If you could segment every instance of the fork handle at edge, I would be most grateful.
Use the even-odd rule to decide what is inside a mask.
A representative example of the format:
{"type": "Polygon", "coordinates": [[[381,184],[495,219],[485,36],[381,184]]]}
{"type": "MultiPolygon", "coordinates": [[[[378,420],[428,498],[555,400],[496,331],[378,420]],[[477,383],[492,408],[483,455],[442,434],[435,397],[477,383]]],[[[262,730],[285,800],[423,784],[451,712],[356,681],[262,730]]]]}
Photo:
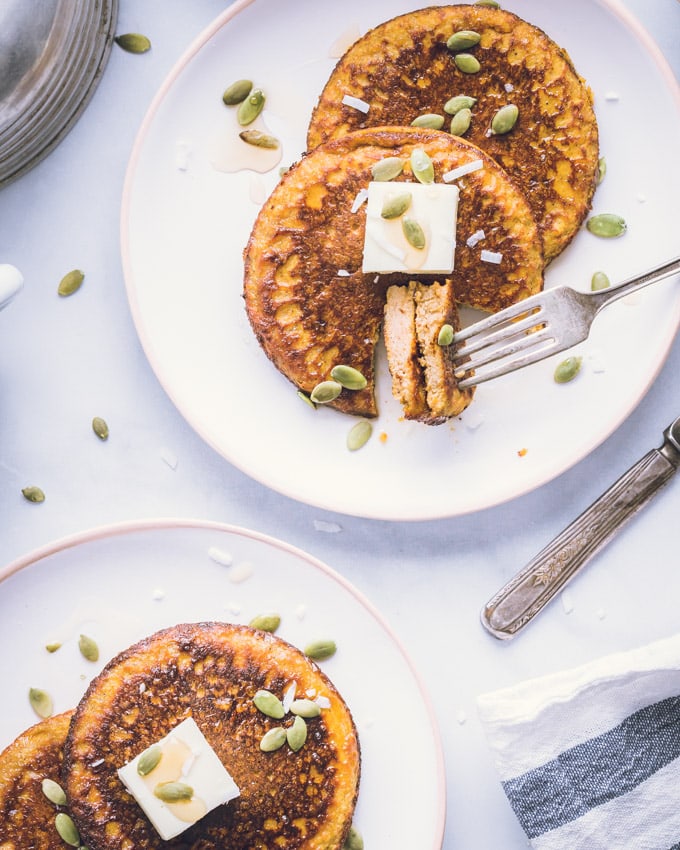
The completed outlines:
{"type": "Polygon", "coordinates": [[[671,477],[680,463],[680,454],[671,457],[664,451],[665,447],[650,451],[616,481],[609,489],[535,557],[486,604],[481,613],[482,625],[498,639],[511,638],[536,616],[596,553],[606,544],[619,528],[639,510],[671,477]]]}
{"type": "Polygon", "coordinates": [[[680,273],[680,256],[649,271],[626,280],[606,289],[586,294],[596,302],[598,311],[606,305],[631,293],[669,277],[676,273],[680,273]]]}

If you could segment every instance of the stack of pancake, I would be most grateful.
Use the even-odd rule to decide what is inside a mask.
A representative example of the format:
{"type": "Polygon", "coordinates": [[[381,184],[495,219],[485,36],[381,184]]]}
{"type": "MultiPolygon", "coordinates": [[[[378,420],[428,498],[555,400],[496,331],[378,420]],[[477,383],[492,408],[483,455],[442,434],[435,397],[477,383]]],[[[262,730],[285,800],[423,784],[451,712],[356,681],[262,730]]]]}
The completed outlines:
{"type": "Polygon", "coordinates": [[[257,216],[245,253],[244,297],[249,320],[262,347],[275,366],[304,393],[310,393],[340,363],[362,371],[368,383],[361,391],[344,391],[330,404],[348,414],[376,416],[374,351],[383,327],[395,396],[403,402],[404,416],[434,425],[462,412],[473,394],[457,390],[450,346],[439,352],[431,346],[442,324],[455,324],[457,303],[492,312],[541,290],[545,265],[567,247],[589,210],[598,174],[598,135],[591,94],[564,51],[543,32],[509,12],[483,5],[452,5],[416,10],[381,24],[356,41],[339,60],[319,98],[308,129],[306,154],[285,174],[257,216]],[[433,160],[436,182],[463,165],[483,164],[456,180],[459,196],[454,270],[445,277],[414,273],[364,274],[361,267],[367,211],[355,201],[371,182],[374,164],[390,156],[405,161],[396,183],[416,182],[408,161],[414,148],[420,148],[433,160]],[[471,124],[461,137],[447,131],[451,117],[443,108],[455,96],[466,96],[471,102],[471,124]],[[512,103],[517,109],[517,121],[506,133],[491,130],[496,112],[512,103]],[[463,52],[479,66],[459,61],[461,52],[448,39],[460,32],[472,33],[473,44],[463,52]],[[411,125],[423,115],[440,115],[445,122],[440,130],[411,125]],[[437,282],[441,297],[423,298],[424,288],[437,282]],[[437,374],[443,392],[427,386],[427,376],[437,374]],[[417,306],[429,322],[416,324],[417,306]],[[482,258],[482,249],[495,258],[490,262],[482,258]]]}

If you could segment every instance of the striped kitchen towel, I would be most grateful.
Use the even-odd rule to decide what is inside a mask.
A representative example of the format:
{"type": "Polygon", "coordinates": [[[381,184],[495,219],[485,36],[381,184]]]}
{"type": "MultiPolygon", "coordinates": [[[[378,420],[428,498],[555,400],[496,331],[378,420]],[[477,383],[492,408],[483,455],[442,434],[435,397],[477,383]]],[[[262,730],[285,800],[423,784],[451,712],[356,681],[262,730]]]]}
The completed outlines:
{"type": "Polygon", "coordinates": [[[680,634],[634,650],[610,655],[574,669],[523,682],[478,698],[478,711],[508,799],[534,850],[680,850],[680,634]]]}

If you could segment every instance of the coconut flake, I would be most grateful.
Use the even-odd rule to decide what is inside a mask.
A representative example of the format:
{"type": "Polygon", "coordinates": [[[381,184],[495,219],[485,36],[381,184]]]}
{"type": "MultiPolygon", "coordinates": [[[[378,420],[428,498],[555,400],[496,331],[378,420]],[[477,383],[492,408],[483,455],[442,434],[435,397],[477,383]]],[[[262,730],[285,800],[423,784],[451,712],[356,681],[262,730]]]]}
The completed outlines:
{"type": "Polygon", "coordinates": [[[344,95],[342,99],[342,103],[364,113],[368,113],[371,105],[361,99],[350,95],[344,95]]]}
{"type": "Polygon", "coordinates": [[[315,530],[324,532],[329,533],[336,533],[341,532],[342,528],[339,524],[322,520],[313,520],[313,525],[315,530]]]}
{"type": "Polygon", "coordinates": [[[510,92],[514,91],[514,86],[510,83],[504,83],[504,88],[507,93],[512,93],[510,92]]]}
{"type": "Polygon", "coordinates": [[[161,601],[165,598],[166,592],[161,588],[155,588],[152,593],[152,599],[155,601],[161,601]]]}
{"type": "Polygon", "coordinates": [[[177,456],[171,450],[166,447],[161,447],[160,452],[161,459],[165,462],[167,466],[174,470],[176,469],[178,462],[177,456]]]}
{"type": "Polygon", "coordinates": [[[469,236],[466,242],[467,247],[471,248],[487,237],[483,229],[479,229],[469,236]]]}
{"type": "Polygon", "coordinates": [[[480,255],[480,259],[484,262],[496,264],[500,264],[502,260],[503,255],[499,252],[490,251],[482,248],[480,255]]]}
{"type": "Polygon", "coordinates": [[[228,575],[229,580],[233,583],[240,583],[251,577],[254,571],[253,564],[247,561],[243,561],[231,568],[228,575]]]}
{"type": "Polygon", "coordinates": [[[620,97],[619,93],[615,91],[610,91],[605,94],[605,100],[609,102],[615,102],[619,101],[620,97]]]}
{"type": "Polygon", "coordinates": [[[484,165],[482,160],[478,159],[464,164],[447,172],[443,175],[442,180],[447,183],[451,182],[464,175],[482,169],[484,165]]]}
{"type": "Polygon", "coordinates": [[[286,689],[283,694],[282,703],[285,713],[288,713],[296,695],[297,684],[294,680],[286,689]]]}
{"type": "Polygon", "coordinates": [[[233,556],[229,553],[216,547],[211,547],[208,551],[208,556],[215,562],[223,566],[231,566],[233,562],[233,556]]]}
{"type": "Polygon", "coordinates": [[[362,187],[358,192],[354,199],[351,209],[351,213],[356,213],[366,201],[368,197],[368,189],[362,187]]]}
{"type": "Polygon", "coordinates": [[[573,612],[574,607],[570,592],[566,590],[561,593],[561,599],[563,610],[565,614],[569,614],[573,612]]]}
{"type": "Polygon", "coordinates": [[[336,273],[338,277],[348,277],[350,276],[350,272],[348,270],[344,269],[339,269],[336,273]]]}
{"type": "Polygon", "coordinates": [[[319,707],[323,709],[327,709],[331,707],[331,703],[328,697],[320,695],[314,700],[319,707]]]}

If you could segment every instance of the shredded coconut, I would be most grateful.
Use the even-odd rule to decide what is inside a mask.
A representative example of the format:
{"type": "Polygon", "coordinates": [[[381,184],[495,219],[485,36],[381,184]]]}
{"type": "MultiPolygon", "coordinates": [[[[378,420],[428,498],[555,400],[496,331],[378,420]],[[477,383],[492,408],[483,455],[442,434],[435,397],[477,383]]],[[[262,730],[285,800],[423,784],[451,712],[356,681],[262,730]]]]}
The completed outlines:
{"type": "Polygon", "coordinates": [[[344,95],[342,99],[342,103],[347,106],[354,108],[364,113],[368,112],[371,105],[361,99],[350,95],[344,95]]]}
{"type": "Polygon", "coordinates": [[[610,91],[605,94],[605,100],[610,102],[614,102],[619,101],[620,97],[619,93],[614,91],[610,91]]]}
{"type": "Polygon", "coordinates": [[[233,556],[229,553],[215,547],[211,547],[208,551],[208,556],[217,563],[223,566],[231,566],[233,562],[233,556]]]}
{"type": "Polygon", "coordinates": [[[510,83],[506,83],[505,85],[504,83],[504,88],[507,93],[514,91],[514,86],[510,83]]]}
{"type": "Polygon", "coordinates": [[[483,161],[479,159],[462,165],[444,174],[442,180],[447,183],[455,180],[460,177],[483,168],[483,161]]]}
{"type": "Polygon", "coordinates": [[[233,566],[229,573],[229,580],[233,583],[240,583],[250,578],[254,570],[253,565],[249,562],[245,561],[233,566]]]}
{"type": "Polygon", "coordinates": [[[351,213],[356,213],[366,201],[368,197],[368,189],[363,188],[358,191],[353,202],[351,209],[351,213]]]}
{"type": "Polygon", "coordinates": [[[562,606],[565,614],[571,614],[574,608],[571,596],[568,591],[562,591],[561,598],[562,606]]]}
{"type": "Polygon", "coordinates": [[[337,276],[342,277],[348,277],[350,276],[350,272],[348,270],[344,269],[339,269],[337,272],[337,276]]]}
{"type": "Polygon", "coordinates": [[[472,248],[482,240],[485,239],[485,232],[483,229],[479,229],[468,237],[466,244],[468,247],[472,248]]]}
{"type": "Polygon", "coordinates": [[[490,251],[482,248],[480,255],[480,259],[484,262],[499,264],[502,260],[503,255],[499,252],[490,251]]]}
{"type": "Polygon", "coordinates": [[[313,523],[315,530],[330,533],[337,533],[341,531],[342,527],[338,524],[333,522],[329,522],[321,520],[314,520],[313,523]]]}

